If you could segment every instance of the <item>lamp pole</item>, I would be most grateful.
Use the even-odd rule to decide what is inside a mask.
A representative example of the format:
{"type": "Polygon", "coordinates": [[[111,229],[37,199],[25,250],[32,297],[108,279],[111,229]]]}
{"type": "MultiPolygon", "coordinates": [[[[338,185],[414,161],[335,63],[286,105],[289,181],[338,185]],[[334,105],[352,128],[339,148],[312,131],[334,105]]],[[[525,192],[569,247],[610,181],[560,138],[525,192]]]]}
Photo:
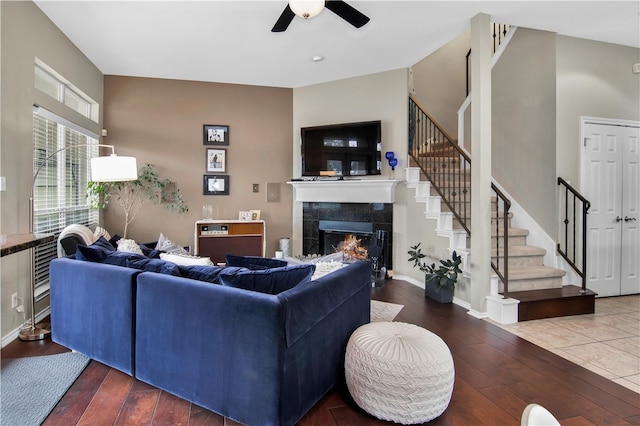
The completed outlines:
{"type": "MultiPolygon", "coordinates": [[[[34,248],[31,248],[30,263],[30,297],[31,319],[30,325],[22,328],[19,334],[19,339],[25,341],[43,340],[49,336],[51,332],[49,329],[36,326],[35,319],[35,273],[34,269],[35,263],[35,255],[34,248]]],[[[111,156],[107,158],[120,159],[124,159],[128,157],[117,157],[115,153],[115,148],[113,145],[101,144],[78,144],[67,146],[59,149],[45,158],[39,165],[34,174],[30,191],[29,204],[29,233],[34,235],[35,225],[35,218],[34,197],[36,180],[40,172],[49,160],[61,152],[72,148],[93,147],[98,147],[111,148],[111,156]]],[[[137,179],[137,168],[135,162],[135,158],[134,161],[126,166],[133,165],[134,173],[132,177],[131,170],[119,170],[116,166],[114,169],[114,175],[103,181],[120,181],[133,180],[137,179]],[[118,175],[119,171],[123,175],[118,175]]]]}

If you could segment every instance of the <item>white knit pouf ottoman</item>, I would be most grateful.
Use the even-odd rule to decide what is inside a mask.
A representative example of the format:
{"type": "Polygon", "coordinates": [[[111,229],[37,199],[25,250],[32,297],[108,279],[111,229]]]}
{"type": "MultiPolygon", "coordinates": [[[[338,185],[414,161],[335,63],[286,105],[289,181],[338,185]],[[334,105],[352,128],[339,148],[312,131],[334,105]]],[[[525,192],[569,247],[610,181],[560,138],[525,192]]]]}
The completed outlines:
{"type": "Polygon", "coordinates": [[[454,381],[454,365],[450,350],[441,338],[423,328],[411,324],[396,322],[374,322],[362,326],[355,330],[348,342],[345,359],[345,373],[347,386],[355,402],[367,412],[380,419],[405,424],[413,424],[427,422],[442,414],[450,402],[454,381]]]}

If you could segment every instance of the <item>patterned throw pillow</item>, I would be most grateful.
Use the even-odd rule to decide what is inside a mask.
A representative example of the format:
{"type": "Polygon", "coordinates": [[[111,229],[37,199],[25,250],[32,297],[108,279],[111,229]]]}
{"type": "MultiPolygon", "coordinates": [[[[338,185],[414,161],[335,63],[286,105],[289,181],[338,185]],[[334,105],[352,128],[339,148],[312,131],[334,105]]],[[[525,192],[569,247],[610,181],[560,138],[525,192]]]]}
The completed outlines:
{"type": "Polygon", "coordinates": [[[118,240],[117,245],[117,250],[121,252],[126,252],[138,254],[143,255],[143,253],[139,246],[134,240],[121,238],[123,239],[118,240]]]}

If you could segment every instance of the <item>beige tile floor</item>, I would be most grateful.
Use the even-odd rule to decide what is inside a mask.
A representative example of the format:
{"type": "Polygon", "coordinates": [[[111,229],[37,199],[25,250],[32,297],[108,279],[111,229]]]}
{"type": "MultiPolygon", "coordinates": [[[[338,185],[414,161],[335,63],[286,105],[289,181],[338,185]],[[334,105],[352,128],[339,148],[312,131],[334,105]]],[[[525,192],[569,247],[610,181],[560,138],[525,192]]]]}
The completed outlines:
{"type": "Polygon", "coordinates": [[[536,320],[507,325],[497,325],[516,335],[628,388],[640,393],[640,295],[618,297],[596,298],[594,314],[536,320]]]}

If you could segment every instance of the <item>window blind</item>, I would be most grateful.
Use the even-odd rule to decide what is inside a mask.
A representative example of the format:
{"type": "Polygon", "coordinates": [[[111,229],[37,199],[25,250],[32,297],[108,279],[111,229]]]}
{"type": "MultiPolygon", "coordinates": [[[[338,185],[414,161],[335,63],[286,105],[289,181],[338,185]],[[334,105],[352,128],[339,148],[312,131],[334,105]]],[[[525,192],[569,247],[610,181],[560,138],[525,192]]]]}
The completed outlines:
{"type": "Polygon", "coordinates": [[[33,114],[34,176],[37,175],[34,181],[34,232],[39,233],[53,233],[56,238],[50,243],[39,246],[35,251],[35,290],[36,298],[42,298],[49,290],[49,262],[57,256],[57,237],[66,226],[72,224],[81,224],[91,227],[96,226],[98,221],[98,211],[89,207],[86,194],[87,184],[90,180],[90,159],[98,155],[98,146],[92,146],[72,148],[77,145],[84,144],[97,145],[98,141],[90,131],[86,131],[75,125],[69,126],[67,121],[41,108],[35,108],[33,114]]]}

